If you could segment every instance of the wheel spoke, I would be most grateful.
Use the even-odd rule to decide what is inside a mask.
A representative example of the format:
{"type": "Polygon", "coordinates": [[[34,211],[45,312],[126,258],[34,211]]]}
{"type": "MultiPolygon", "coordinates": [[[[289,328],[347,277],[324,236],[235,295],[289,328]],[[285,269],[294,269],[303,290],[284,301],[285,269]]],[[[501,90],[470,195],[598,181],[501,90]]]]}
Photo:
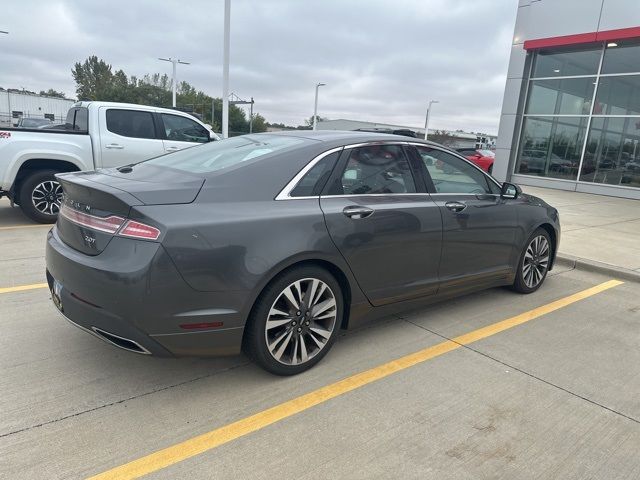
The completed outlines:
{"type": "Polygon", "coordinates": [[[282,293],[293,307],[296,309],[299,309],[299,304],[297,300],[295,298],[292,291],[291,286],[288,286],[282,293]]]}
{"type": "Polygon", "coordinates": [[[291,322],[292,318],[288,317],[289,318],[279,319],[268,319],[267,322],[266,329],[268,330],[279,327],[283,325],[285,325],[291,322]]]}
{"type": "Polygon", "coordinates": [[[309,358],[306,346],[305,337],[305,335],[301,336],[300,337],[300,347],[301,359],[301,363],[305,363],[309,358]]]}
{"type": "Polygon", "coordinates": [[[335,307],[336,303],[334,299],[330,298],[319,304],[314,306],[311,313],[312,317],[314,317],[321,314],[327,310],[333,307],[335,307]]]}
{"type": "Polygon", "coordinates": [[[273,348],[283,336],[284,339],[281,343],[280,347],[274,353],[271,349],[273,355],[276,360],[280,360],[285,350],[289,344],[293,333],[291,330],[287,334],[286,330],[280,338],[272,344],[273,348]]]}
{"type": "Polygon", "coordinates": [[[311,331],[317,334],[326,339],[329,339],[331,335],[332,332],[316,327],[311,327],[310,330],[311,331]]]}

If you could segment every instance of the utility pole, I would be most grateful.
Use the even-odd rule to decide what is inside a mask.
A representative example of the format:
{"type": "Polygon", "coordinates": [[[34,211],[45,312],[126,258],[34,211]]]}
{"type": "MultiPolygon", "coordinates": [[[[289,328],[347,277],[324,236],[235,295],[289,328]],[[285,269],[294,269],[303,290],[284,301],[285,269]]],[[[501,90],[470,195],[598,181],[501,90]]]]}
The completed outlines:
{"type": "Polygon", "coordinates": [[[176,68],[177,64],[182,64],[189,65],[189,62],[184,62],[178,59],[173,59],[170,57],[168,58],[157,58],[162,61],[172,62],[172,105],[175,109],[176,105],[177,79],[176,76],[176,68]]]}
{"type": "Polygon", "coordinates": [[[317,83],[315,89],[315,100],[314,105],[313,124],[313,128],[312,128],[315,132],[317,125],[317,115],[318,97],[318,93],[319,87],[327,85],[324,83],[317,83]]]}
{"type": "Polygon", "coordinates": [[[432,107],[432,104],[436,103],[440,103],[439,102],[438,100],[431,100],[428,105],[425,122],[425,130],[424,139],[427,140],[428,136],[428,128],[430,112],[432,107]]]}
{"type": "Polygon", "coordinates": [[[253,108],[254,100],[252,96],[250,102],[242,99],[234,93],[231,93],[229,103],[231,105],[250,104],[250,110],[249,129],[249,133],[252,133],[253,113],[253,108]]]}
{"type": "Polygon", "coordinates": [[[224,21],[224,31],[223,54],[223,91],[222,100],[223,104],[222,121],[222,135],[223,139],[228,138],[229,116],[229,60],[230,44],[230,0],[225,0],[224,21]]]}

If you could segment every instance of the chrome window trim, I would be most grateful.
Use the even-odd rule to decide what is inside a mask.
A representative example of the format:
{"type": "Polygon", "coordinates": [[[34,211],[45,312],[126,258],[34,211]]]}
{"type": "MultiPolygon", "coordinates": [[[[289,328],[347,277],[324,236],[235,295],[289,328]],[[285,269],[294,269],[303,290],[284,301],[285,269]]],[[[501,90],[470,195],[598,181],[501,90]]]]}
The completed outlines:
{"type": "MultiPolygon", "coordinates": [[[[329,195],[321,195],[320,198],[323,199],[339,198],[356,197],[360,198],[365,197],[384,197],[395,196],[393,197],[402,196],[430,196],[429,192],[420,192],[416,193],[393,193],[371,194],[351,194],[329,195]]],[[[317,198],[316,196],[311,198],[317,198]]]]}
{"type": "Polygon", "coordinates": [[[313,199],[317,199],[319,197],[317,196],[291,197],[290,194],[304,176],[310,170],[321,160],[330,154],[341,151],[344,147],[340,146],[326,151],[316,156],[292,178],[278,194],[275,198],[275,200],[313,199]]]}

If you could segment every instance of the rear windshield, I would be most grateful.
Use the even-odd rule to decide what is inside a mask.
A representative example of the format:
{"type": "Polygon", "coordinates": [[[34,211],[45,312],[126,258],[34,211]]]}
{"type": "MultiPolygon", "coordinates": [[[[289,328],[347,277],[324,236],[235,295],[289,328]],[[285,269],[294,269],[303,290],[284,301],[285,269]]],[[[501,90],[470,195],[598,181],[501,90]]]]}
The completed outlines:
{"type": "Polygon", "coordinates": [[[293,137],[270,135],[246,135],[219,141],[212,142],[205,145],[187,149],[174,153],[149,160],[143,163],[168,167],[194,173],[208,173],[238,165],[251,160],[259,159],[273,153],[287,149],[304,142],[303,139],[293,137]]]}

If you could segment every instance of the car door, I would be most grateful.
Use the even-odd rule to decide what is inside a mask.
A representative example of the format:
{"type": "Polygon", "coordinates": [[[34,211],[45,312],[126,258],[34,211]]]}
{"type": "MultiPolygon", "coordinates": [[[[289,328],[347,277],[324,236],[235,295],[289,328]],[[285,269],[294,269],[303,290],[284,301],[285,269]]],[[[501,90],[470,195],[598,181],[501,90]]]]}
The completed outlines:
{"type": "Polygon", "coordinates": [[[103,107],[99,109],[100,141],[100,159],[99,166],[106,168],[119,166],[138,162],[164,154],[164,146],[157,132],[153,116],[153,112],[133,109],[103,107]]]}
{"type": "Polygon", "coordinates": [[[509,200],[501,198],[498,184],[469,162],[454,154],[432,146],[416,146],[416,151],[421,159],[426,182],[432,198],[440,209],[443,224],[442,253],[439,274],[442,290],[452,289],[462,289],[477,283],[491,283],[510,274],[515,263],[516,249],[514,244],[516,236],[517,216],[515,204],[509,200]]]}
{"type": "Polygon", "coordinates": [[[360,287],[374,306],[436,293],[438,285],[437,270],[440,258],[442,221],[438,207],[425,192],[423,181],[416,181],[413,168],[401,144],[377,144],[351,148],[346,147],[320,199],[321,206],[330,236],[350,267],[360,287]]]}
{"type": "Polygon", "coordinates": [[[210,142],[210,133],[206,128],[195,121],[185,116],[163,113],[160,116],[164,131],[163,143],[165,152],[169,153],[196,145],[202,143],[210,142]]]}

